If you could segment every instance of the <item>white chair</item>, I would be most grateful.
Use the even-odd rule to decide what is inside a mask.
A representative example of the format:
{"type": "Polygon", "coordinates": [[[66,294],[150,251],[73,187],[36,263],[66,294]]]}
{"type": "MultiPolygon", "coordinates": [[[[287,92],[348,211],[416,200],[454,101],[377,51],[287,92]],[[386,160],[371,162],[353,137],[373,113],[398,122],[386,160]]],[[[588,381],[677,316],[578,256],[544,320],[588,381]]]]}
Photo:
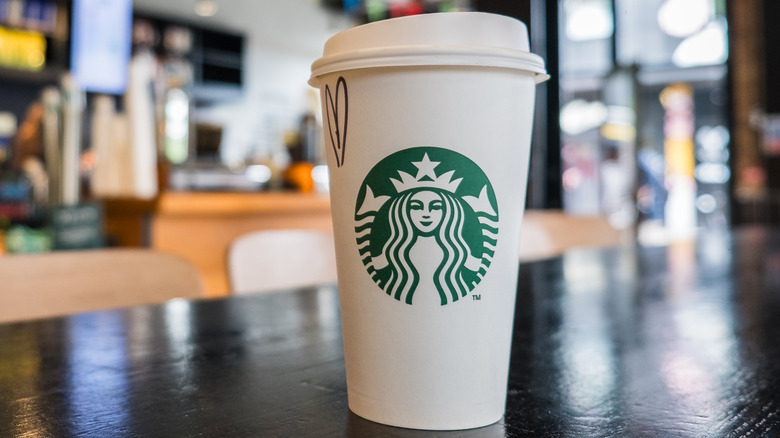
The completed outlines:
{"type": "Polygon", "coordinates": [[[239,294],[255,292],[263,292],[322,284],[337,283],[336,273],[335,250],[332,232],[316,230],[290,229],[287,230],[268,230],[252,232],[239,237],[232,242],[228,251],[228,269],[232,293],[239,294]]]}
{"type": "Polygon", "coordinates": [[[203,284],[198,271],[187,261],[175,255],[144,249],[100,249],[102,250],[67,251],[38,254],[0,256],[0,322],[15,321],[137,305],[159,303],[175,298],[199,298],[204,296],[203,284]]]}

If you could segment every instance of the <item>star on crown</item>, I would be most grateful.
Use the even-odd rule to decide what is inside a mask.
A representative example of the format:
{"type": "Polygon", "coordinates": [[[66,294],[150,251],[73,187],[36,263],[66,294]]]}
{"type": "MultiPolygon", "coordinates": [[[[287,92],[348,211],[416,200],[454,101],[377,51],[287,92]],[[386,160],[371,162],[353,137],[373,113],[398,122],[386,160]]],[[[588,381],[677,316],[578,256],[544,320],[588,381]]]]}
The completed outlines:
{"type": "Polygon", "coordinates": [[[452,170],[441,175],[437,176],[434,170],[440,163],[431,161],[426,152],[421,161],[411,163],[418,169],[416,177],[399,170],[400,181],[391,177],[390,179],[398,193],[412,189],[423,188],[436,188],[453,193],[456,191],[463,178],[452,180],[453,175],[455,171],[452,170]]]}

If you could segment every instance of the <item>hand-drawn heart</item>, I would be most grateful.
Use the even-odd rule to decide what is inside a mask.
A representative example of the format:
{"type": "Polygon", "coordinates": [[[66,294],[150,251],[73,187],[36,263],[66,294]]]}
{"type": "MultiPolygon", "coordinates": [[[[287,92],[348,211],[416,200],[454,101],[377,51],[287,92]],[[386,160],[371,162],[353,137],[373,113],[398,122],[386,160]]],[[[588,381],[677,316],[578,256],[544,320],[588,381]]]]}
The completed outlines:
{"type": "Polygon", "coordinates": [[[325,88],[325,100],[326,114],[331,144],[335,154],[337,167],[341,167],[344,164],[346,145],[348,111],[348,100],[347,85],[344,77],[339,77],[336,84],[335,99],[328,85],[325,88]],[[338,123],[343,120],[342,124],[338,123]]]}

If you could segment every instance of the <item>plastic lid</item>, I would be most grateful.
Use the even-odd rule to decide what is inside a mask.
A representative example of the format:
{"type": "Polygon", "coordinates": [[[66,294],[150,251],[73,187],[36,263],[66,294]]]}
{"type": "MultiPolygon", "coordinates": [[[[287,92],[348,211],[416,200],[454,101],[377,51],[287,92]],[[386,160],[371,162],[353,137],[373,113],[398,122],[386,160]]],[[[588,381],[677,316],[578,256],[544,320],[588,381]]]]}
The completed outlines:
{"type": "Polygon", "coordinates": [[[340,71],[363,68],[401,66],[462,65],[513,68],[535,73],[537,84],[548,79],[542,58],[529,52],[528,34],[525,24],[516,19],[501,15],[477,12],[450,12],[409,16],[376,22],[348,29],[333,36],[325,43],[323,56],[312,64],[312,75],[309,82],[313,87],[318,85],[318,77],[324,74],[340,71]]]}

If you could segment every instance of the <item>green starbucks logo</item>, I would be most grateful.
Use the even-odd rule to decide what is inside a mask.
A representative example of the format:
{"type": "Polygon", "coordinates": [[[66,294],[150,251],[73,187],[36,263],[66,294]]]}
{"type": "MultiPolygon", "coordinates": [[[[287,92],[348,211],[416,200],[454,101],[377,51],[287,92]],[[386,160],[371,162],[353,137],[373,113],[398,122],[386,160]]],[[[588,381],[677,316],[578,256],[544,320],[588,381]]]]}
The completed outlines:
{"type": "Polygon", "coordinates": [[[358,194],[355,217],[358,248],[364,265],[376,284],[389,295],[401,302],[411,304],[419,290],[434,289],[438,293],[440,305],[445,305],[464,297],[479,284],[491,264],[498,237],[498,208],[494,192],[486,175],[473,161],[461,154],[445,149],[433,147],[414,147],[394,153],[377,163],[364,179],[358,194]],[[421,269],[433,264],[436,269],[421,269]]]}

